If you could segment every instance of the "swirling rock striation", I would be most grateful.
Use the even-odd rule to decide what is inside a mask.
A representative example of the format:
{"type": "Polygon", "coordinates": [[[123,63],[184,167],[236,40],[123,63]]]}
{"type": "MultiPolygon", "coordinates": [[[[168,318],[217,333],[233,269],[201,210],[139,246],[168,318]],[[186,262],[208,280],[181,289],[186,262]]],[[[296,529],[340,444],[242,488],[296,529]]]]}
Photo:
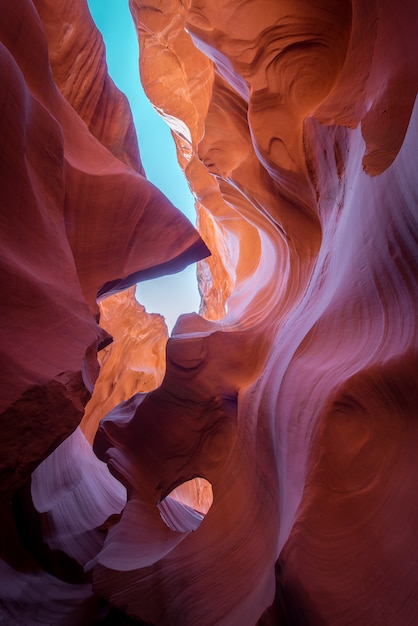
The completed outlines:
{"type": "MultiPolygon", "coordinates": [[[[4,295],[1,306],[1,419],[0,461],[2,585],[1,614],[7,623],[91,623],[91,609],[101,610],[101,602],[94,597],[80,565],[66,563],[69,557],[51,555],[43,541],[27,484],[35,467],[75,430],[81,420],[99,371],[97,351],[112,339],[98,324],[99,311],[96,299],[128,287],[143,277],[176,271],[209,253],[196,231],[178,210],[143,176],[129,108],[106,74],[103,45],[99,34],[94,27],[85,2],[49,2],[25,0],[16,4],[1,1],[0,50],[1,92],[0,96],[1,194],[1,286],[4,295]],[[78,587],[71,585],[73,568],[78,587]],[[84,73],[84,80],[72,86],[84,73]]],[[[111,514],[120,512],[120,500],[106,497],[106,488],[100,490],[104,501],[99,514],[101,525],[111,514]]],[[[73,489],[64,470],[58,494],[73,489]]],[[[86,460],[90,486],[98,466],[86,460]]],[[[70,493],[60,513],[71,518],[70,493]]],[[[79,453],[84,458],[86,448],[81,446],[79,453]]],[[[94,542],[97,550],[104,538],[94,542]]]]}
{"type": "MultiPolygon", "coordinates": [[[[18,415],[31,412],[45,422],[43,455],[59,437],[53,426],[54,415],[69,406],[68,425],[63,414],[62,437],[76,426],[81,417],[84,403],[97,375],[96,354],[98,345],[108,339],[94,319],[98,312],[96,296],[120,290],[141,277],[178,269],[206,251],[196,232],[156,189],[139,174],[113,155],[90,134],[85,124],[57,89],[49,63],[47,41],[35,6],[29,1],[14,7],[4,6],[2,25],[2,63],[5,87],[2,93],[3,122],[2,127],[2,280],[7,299],[2,306],[4,338],[2,342],[3,376],[2,410],[6,436],[2,440],[8,460],[3,469],[14,484],[20,473],[20,460],[10,457],[8,438],[14,439],[27,464],[29,448],[42,444],[40,437],[35,444],[31,431],[24,435],[26,424],[18,415]],[[55,398],[62,397],[54,409],[43,414],[43,402],[53,404],[55,398]]],[[[78,19],[76,3],[63,3],[74,6],[73,20],[78,19]]],[[[38,1],[41,14],[48,7],[38,1]]],[[[2,480],[2,489],[6,488],[6,480],[2,480]]]]}
{"type": "Polygon", "coordinates": [[[100,304],[100,326],[113,337],[113,341],[99,352],[100,374],[96,382],[93,395],[87,405],[80,427],[91,443],[96,433],[100,420],[117,405],[122,401],[127,400],[137,392],[147,392],[159,387],[164,376],[166,357],[165,352],[168,335],[167,327],[162,316],[155,314],[148,314],[135,298],[135,287],[107,297],[100,304]]]}
{"type": "MultiPolygon", "coordinates": [[[[141,77],[148,95],[170,124],[181,165],[196,197],[200,233],[212,251],[211,258],[200,263],[201,314],[182,315],[166,345],[166,374],[156,390],[140,389],[127,399],[113,366],[97,386],[95,416],[103,415],[92,449],[79,429],[45,460],[14,500],[15,542],[22,542],[22,510],[41,526],[25,550],[38,560],[38,581],[52,576],[59,581],[50,593],[50,616],[58,593],[69,601],[55,612],[55,623],[69,624],[68,606],[76,607],[80,620],[100,619],[97,596],[136,621],[162,625],[241,625],[306,624],[413,625],[417,622],[416,583],[418,576],[415,491],[418,469],[416,458],[418,252],[417,137],[418,129],[416,41],[418,10],[413,1],[395,7],[387,0],[256,1],[131,0],[130,5],[139,36],[141,77]],[[119,401],[110,411],[102,390],[112,388],[119,401]],[[52,563],[57,550],[71,560],[66,567],[52,563]],[[202,511],[198,502],[206,501],[209,482],[214,498],[202,511]],[[74,583],[68,596],[70,562],[74,583]],[[82,469],[73,467],[78,454],[82,469]]],[[[108,293],[124,284],[125,275],[103,278],[105,269],[83,245],[82,213],[75,208],[65,224],[83,298],[95,310],[94,296],[105,280],[108,293]]],[[[60,82],[58,50],[55,80],[81,117],[89,104],[72,91],[70,77],[60,82]]],[[[19,583],[8,586],[4,610],[18,616],[13,594],[19,583]]],[[[44,618],[49,602],[34,591],[30,601],[44,618]]],[[[63,25],[44,27],[54,50],[63,25]]],[[[115,224],[106,221],[100,236],[106,241],[115,224]]],[[[97,213],[93,210],[87,222],[96,226],[97,213]]],[[[79,192],[69,191],[69,207],[79,192]]],[[[10,576],[10,557],[4,571],[10,576]]]]}

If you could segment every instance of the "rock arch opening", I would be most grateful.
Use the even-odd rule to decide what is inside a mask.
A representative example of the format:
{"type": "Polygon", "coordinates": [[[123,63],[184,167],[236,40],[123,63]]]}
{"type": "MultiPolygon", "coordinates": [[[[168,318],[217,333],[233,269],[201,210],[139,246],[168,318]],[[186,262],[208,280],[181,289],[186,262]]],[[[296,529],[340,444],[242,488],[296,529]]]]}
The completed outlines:
{"type": "Polygon", "coordinates": [[[179,532],[189,532],[197,529],[205,517],[212,505],[213,501],[213,493],[212,484],[204,478],[200,477],[196,477],[182,483],[170,492],[164,499],[159,502],[158,506],[161,517],[170,529],[179,532]]]}

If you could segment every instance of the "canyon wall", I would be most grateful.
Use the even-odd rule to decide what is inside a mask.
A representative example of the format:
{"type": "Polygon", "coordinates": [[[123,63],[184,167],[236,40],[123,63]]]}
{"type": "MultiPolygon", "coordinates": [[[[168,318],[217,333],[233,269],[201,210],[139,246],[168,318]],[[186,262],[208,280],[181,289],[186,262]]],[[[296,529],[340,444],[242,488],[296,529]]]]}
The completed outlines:
{"type": "Polygon", "coordinates": [[[0,616],[5,624],[125,624],[258,626],[281,625],[415,625],[417,621],[417,477],[418,336],[417,49],[418,6],[411,0],[395,7],[389,0],[254,1],[129,0],[139,39],[141,79],[148,96],[171,127],[181,166],[195,195],[200,235],[144,177],[127,103],[107,76],[103,46],[83,1],[26,0],[15,6],[2,1],[2,77],[7,89],[2,92],[2,278],[4,282],[2,358],[2,519],[0,616]],[[181,316],[168,341],[162,318],[147,315],[126,288],[138,280],[174,270],[202,257],[198,267],[201,313],[181,316]]]}

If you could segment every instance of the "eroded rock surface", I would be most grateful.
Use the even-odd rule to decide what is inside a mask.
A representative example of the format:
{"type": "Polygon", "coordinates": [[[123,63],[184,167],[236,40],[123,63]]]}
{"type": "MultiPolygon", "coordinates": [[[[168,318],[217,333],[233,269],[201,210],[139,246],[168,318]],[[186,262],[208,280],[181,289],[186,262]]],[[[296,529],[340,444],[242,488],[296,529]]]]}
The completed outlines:
{"type": "MultiPolygon", "coordinates": [[[[0,61],[2,87],[0,96],[1,194],[1,280],[3,295],[1,307],[1,418],[0,461],[2,585],[1,610],[6,621],[21,623],[91,623],[90,607],[101,607],[88,587],[71,587],[71,566],[57,565],[43,554],[42,538],[26,486],[35,467],[78,427],[99,371],[97,351],[111,339],[98,324],[99,310],[95,299],[134,284],[142,276],[158,275],[177,270],[209,253],[195,230],[177,209],[143,176],[128,106],[106,75],[102,39],[94,27],[85,2],[49,2],[25,0],[18,3],[1,2],[0,61]],[[80,83],[72,91],[70,81],[79,81],[83,70],[86,76],[84,83],[84,104],[80,83]]],[[[101,510],[101,524],[116,510],[111,498],[101,510]]],[[[86,581],[80,565],[75,564],[77,584],[83,586],[86,581]]],[[[68,487],[70,500],[72,491],[63,470],[61,492],[68,487]]],[[[70,507],[63,506],[64,517],[71,517],[70,507]]]]}
{"type": "Polygon", "coordinates": [[[117,405],[122,401],[127,400],[137,392],[148,392],[158,387],[161,383],[165,372],[166,358],[165,353],[168,333],[164,318],[159,315],[146,313],[145,308],[136,301],[135,296],[135,287],[110,296],[100,303],[100,326],[111,335],[113,341],[99,352],[100,374],[96,382],[93,395],[87,406],[80,426],[91,444],[95,436],[100,420],[117,405]]]}
{"type": "MultiPolygon", "coordinates": [[[[74,624],[102,620],[111,606],[140,623],[183,626],[303,624],[416,625],[416,556],[417,406],[418,205],[416,164],[418,160],[417,45],[418,9],[413,1],[395,6],[387,0],[256,1],[131,0],[130,5],[140,38],[142,81],[149,97],[171,125],[181,165],[197,199],[199,229],[213,255],[200,263],[201,314],[182,315],[166,345],[166,372],[154,391],[130,388],[135,355],[106,370],[106,355],[94,402],[94,419],[84,425],[91,440],[97,419],[103,417],[92,448],[79,428],[36,469],[29,486],[12,478],[13,509],[5,508],[4,527],[13,541],[14,558],[7,549],[2,572],[8,582],[0,610],[18,623],[74,624]],[[16,598],[28,591],[38,620],[31,622],[16,598]],[[208,482],[214,495],[209,509],[207,496],[208,482]],[[49,580],[50,595],[39,593],[49,580]]],[[[146,188],[148,207],[156,193],[141,176],[126,116],[106,118],[104,101],[72,89],[73,51],[81,41],[80,60],[96,34],[81,3],[58,3],[75,18],[72,30],[57,23],[57,3],[36,2],[50,46],[51,76],[42,28],[30,1],[23,5],[43,43],[42,91],[32,76],[12,82],[14,102],[25,103],[34,93],[44,108],[31,107],[29,121],[7,126],[4,133],[15,133],[21,143],[7,144],[19,166],[16,170],[44,218],[42,236],[61,263],[49,263],[47,258],[20,246],[25,231],[17,212],[7,242],[9,266],[47,299],[49,343],[69,351],[58,382],[67,389],[68,372],[78,372],[88,346],[90,362],[103,335],[87,308],[97,313],[95,297],[119,289],[146,270],[147,247],[141,246],[134,264],[130,246],[150,230],[159,216],[130,213],[146,188]],[[65,173],[45,179],[38,157],[25,162],[18,150],[41,150],[37,133],[52,125],[65,173]],[[99,221],[109,210],[111,193],[117,193],[123,215],[99,221]],[[61,291],[72,296],[66,317],[58,317],[61,291]],[[93,197],[88,213],[77,203],[91,183],[93,197]],[[77,136],[91,147],[82,157],[71,152],[77,136]],[[77,130],[66,144],[64,113],[77,130]],[[122,240],[113,240],[119,217],[124,219],[122,240]],[[69,34],[62,58],[56,43],[69,34]],[[46,187],[64,179],[55,196],[46,187]],[[65,196],[65,220],[56,196],[65,196]],[[103,116],[103,134],[92,110],[103,116]],[[71,109],[55,87],[56,83],[75,109],[71,109]],[[139,228],[126,231],[128,216],[139,228]],[[113,147],[121,123],[121,145],[113,147]],[[98,194],[98,167],[104,192],[98,194]],[[122,176],[124,189],[112,191],[122,176]],[[84,34],[79,41],[72,36],[79,28],[84,34]],[[108,248],[109,264],[99,254],[108,248]]],[[[166,230],[158,223],[171,262],[178,244],[185,259],[201,245],[194,232],[164,203],[161,214],[173,216],[166,230]]],[[[11,7],[5,37],[14,58],[37,63],[18,48],[21,9],[11,7]]],[[[25,416],[30,456],[25,477],[46,454],[36,440],[39,426],[25,416]]],[[[55,423],[46,422],[44,438],[51,450],[70,431],[63,408],[55,423]]],[[[43,319],[14,304],[13,318],[34,342],[34,325],[43,319]]],[[[22,341],[9,332],[5,343],[17,364],[22,341]]],[[[120,96],[101,78],[109,104],[120,96]]],[[[109,303],[107,313],[125,300],[135,307],[128,293],[109,303]]],[[[81,406],[67,412],[77,425],[83,410],[81,406]]],[[[19,379],[22,394],[31,380],[26,371],[19,379]]],[[[30,363],[32,379],[42,363],[30,363]]],[[[91,75],[88,90],[100,89],[91,75]]],[[[100,51],[96,74],[103,77],[100,51]]]]}

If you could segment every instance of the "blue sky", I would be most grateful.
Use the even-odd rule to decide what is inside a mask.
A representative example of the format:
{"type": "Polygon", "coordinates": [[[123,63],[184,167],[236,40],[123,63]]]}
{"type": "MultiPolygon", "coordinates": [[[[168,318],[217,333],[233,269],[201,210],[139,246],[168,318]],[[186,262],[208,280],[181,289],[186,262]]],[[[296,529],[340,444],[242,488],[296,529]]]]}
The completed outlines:
{"type": "MultiPolygon", "coordinates": [[[[177,162],[174,143],[169,128],[152,107],[142,89],[139,78],[137,37],[129,10],[128,0],[88,0],[90,11],[105,41],[109,74],[119,89],[125,93],[129,100],[137,132],[142,162],[148,179],[152,182],[195,224],[194,200],[179,166],[177,162]]],[[[145,307],[148,312],[156,312],[164,315],[170,332],[179,314],[198,310],[200,300],[197,287],[195,263],[180,273],[141,283],[137,286],[137,298],[145,307]]]]}

